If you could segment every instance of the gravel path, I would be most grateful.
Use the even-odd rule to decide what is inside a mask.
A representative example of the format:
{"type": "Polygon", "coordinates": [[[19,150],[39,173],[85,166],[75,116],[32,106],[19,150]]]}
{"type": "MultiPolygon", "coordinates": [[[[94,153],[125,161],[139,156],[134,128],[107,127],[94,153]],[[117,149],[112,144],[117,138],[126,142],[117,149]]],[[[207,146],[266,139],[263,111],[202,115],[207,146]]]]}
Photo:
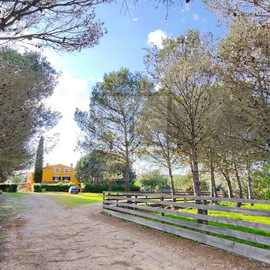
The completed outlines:
{"type": "Polygon", "coordinates": [[[219,269],[234,270],[261,270],[270,269],[270,265],[259,263],[206,246],[169,235],[101,214],[101,204],[82,205],[73,207],[64,207],[57,204],[48,196],[44,194],[32,194],[19,198],[8,198],[25,205],[25,210],[21,212],[5,223],[4,229],[9,232],[5,243],[6,247],[0,258],[0,270],[7,270],[157,270],[161,269],[168,270],[215,270],[219,269]]]}

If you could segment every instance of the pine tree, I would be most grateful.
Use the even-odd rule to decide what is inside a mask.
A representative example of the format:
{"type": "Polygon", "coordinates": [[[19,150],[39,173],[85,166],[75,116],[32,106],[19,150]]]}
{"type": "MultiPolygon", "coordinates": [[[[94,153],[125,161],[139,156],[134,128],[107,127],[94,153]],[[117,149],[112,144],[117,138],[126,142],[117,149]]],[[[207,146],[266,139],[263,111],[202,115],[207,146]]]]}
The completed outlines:
{"type": "Polygon", "coordinates": [[[43,166],[43,150],[44,140],[43,136],[41,136],[37,150],[36,155],[35,167],[34,176],[34,182],[36,183],[40,183],[42,182],[43,166]]]}

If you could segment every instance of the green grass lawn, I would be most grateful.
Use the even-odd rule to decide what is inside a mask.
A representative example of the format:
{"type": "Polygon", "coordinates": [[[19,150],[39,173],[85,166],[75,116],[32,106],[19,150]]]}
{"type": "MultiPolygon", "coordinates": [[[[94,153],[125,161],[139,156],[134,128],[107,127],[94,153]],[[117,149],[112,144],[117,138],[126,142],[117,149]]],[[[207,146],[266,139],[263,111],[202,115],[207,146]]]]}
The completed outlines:
{"type": "MultiPolygon", "coordinates": [[[[246,215],[237,213],[233,213],[218,211],[209,210],[208,213],[209,215],[222,217],[238,219],[239,220],[243,220],[251,222],[261,223],[270,224],[270,221],[269,217],[263,217],[246,215]]],[[[263,210],[270,211],[270,205],[259,205],[251,206],[247,204],[246,204],[241,207],[241,208],[252,209],[263,210]]],[[[197,210],[193,209],[181,209],[183,210],[178,210],[180,211],[193,213],[197,213],[197,210]]],[[[225,204],[222,205],[225,206],[225,204]]],[[[229,206],[228,203],[227,206],[229,206]]]]}
{"type": "MultiPolygon", "coordinates": [[[[4,202],[0,201],[0,222],[5,218],[6,218],[14,213],[23,209],[25,208],[20,204],[20,203],[9,200],[4,200],[2,201],[4,202]]],[[[3,193],[3,197],[19,198],[23,196],[27,195],[27,193],[3,193]]]]}
{"type": "Polygon", "coordinates": [[[102,194],[96,193],[86,193],[72,194],[60,192],[45,192],[47,193],[42,193],[40,194],[45,194],[49,196],[58,203],[64,206],[68,206],[69,207],[84,204],[100,203],[103,199],[102,194]]]}
{"type": "Polygon", "coordinates": [[[30,194],[28,193],[3,193],[3,196],[10,197],[20,198],[21,197],[30,194]]]}

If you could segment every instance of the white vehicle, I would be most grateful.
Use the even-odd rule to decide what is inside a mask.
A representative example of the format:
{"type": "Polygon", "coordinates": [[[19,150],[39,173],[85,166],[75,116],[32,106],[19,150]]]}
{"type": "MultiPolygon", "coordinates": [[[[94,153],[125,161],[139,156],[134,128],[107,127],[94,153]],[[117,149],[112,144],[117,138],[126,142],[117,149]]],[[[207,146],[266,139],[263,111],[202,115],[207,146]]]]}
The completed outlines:
{"type": "Polygon", "coordinates": [[[71,194],[78,194],[79,190],[76,186],[72,186],[70,187],[68,192],[71,194]]]}

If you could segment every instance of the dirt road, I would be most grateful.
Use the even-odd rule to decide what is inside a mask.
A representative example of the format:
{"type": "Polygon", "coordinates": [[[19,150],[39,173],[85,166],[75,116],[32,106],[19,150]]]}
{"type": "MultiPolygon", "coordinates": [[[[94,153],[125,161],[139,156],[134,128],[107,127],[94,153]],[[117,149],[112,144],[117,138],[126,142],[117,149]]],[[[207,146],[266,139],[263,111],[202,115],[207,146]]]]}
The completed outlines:
{"type": "Polygon", "coordinates": [[[238,270],[259,270],[270,269],[270,265],[259,263],[209,247],[172,236],[111,217],[100,214],[101,204],[84,205],[73,207],[63,207],[54,202],[49,196],[42,194],[32,194],[19,198],[8,198],[25,205],[25,210],[19,213],[5,224],[4,229],[8,231],[8,236],[5,243],[6,247],[0,258],[0,270],[7,270],[157,270],[161,269],[168,270],[215,270],[219,269],[238,270]]]}

